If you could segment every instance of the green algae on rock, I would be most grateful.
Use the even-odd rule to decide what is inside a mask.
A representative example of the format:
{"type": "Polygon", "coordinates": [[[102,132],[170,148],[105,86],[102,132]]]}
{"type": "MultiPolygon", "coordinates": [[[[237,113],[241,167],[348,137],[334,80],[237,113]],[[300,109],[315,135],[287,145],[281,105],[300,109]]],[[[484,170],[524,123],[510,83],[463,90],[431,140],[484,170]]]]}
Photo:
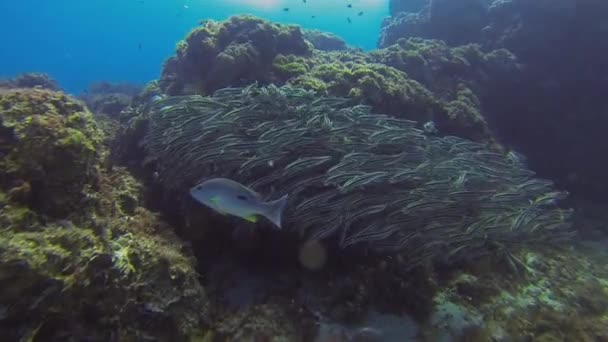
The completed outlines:
{"type": "Polygon", "coordinates": [[[152,336],[165,340],[184,341],[200,333],[205,323],[206,297],[194,268],[195,263],[188,249],[158,217],[141,207],[141,185],[121,168],[102,169],[101,163],[108,154],[102,142],[106,138],[91,114],[83,105],[62,93],[38,89],[2,89],[0,93],[1,138],[0,231],[0,308],[2,319],[0,334],[8,340],[61,340],[69,338],[80,340],[139,340],[152,336]]]}
{"type": "Polygon", "coordinates": [[[223,87],[231,85],[243,85],[257,80],[263,82],[268,80],[267,75],[270,67],[275,56],[279,54],[310,55],[311,51],[310,43],[305,40],[300,27],[276,24],[251,16],[235,16],[224,22],[206,21],[203,26],[195,29],[177,46],[177,55],[168,59],[165,64],[159,84],[164,92],[171,95],[199,93],[208,93],[223,87]]]}
{"type": "Polygon", "coordinates": [[[452,134],[478,141],[494,142],[494,138],[488,128],[479,101],[474,99],[481,95],[488,79],[511,74],[517,65],[508,53],[483,53],[476,47],[450,48],[438,41],[410,39],[401,41],[396,45],[369,53],[353,49],[334,51],[324,51],[308,41],[306,37],[313,39],[312,33],[290,26],[279,25],[251,16],[235,16],[224,22],[207,21],[203,26],[193,30],[177,48],[177,55],[167,60],[159,84],[162,91],[169,95],[208,94],[227,86],[244,86],[252,83],[284,85],[289,84],[313,90],[325,95],[348,96],[361,103],[370,105],[379,112],[420,121],[434,121],[441,134],[452,134]],[[472,92],[463,98],[463,86],[471,88],[472,92]]]}
{"type": "Polygon", "coordinates": [[[521,67],[514,55],[504,49],[487,52],[482,51],[478,45],[473,44],[452,48],[441,41],[418,38],[400,39],[391,46],[371,52],[371,58],[376,62],[391,66],[403,72],[429,89],[444,105],[444,115],[439,115],[436,119],[446,134],[452,134],[469,138],[479,141],[492,141],[494,138],[488,127],[486,116],[491,117],[493,113],[486,108],[482,109],[483,100],[500,84],[506,84],[521,74],[521,67]]]}
{"type": "MultiPolygon", "coordinates": [[[[348,97],[360,103],[371,105],[375,110],[395,116],[424,122],[432,120],[436,123],[443,135],[451,134],[479,141],[493,142],[493,138],[481,113],[481,105],[475,94],[471,90],[465,89],[470,84],[478,89],[482,85],[464,77],[451,76],[444,70],[433,68],[421,73],[429,75],[426,79],[422,76],[418,79],[409,77],[409,71],[415,69],[410,65],[394,62],[395,68],[386,61],[394,59],[392,53],[387,51],[377,51],[367,55],[362,53],[350,52],[315,52],[312,58],[280,55],[276,57],[273,66],[275,76],[275,83],[281,84],[285,83],[314,91],[321,95],[327,95],[348,97]]],[[[425,62],[421,56],[412,52],[407,52],[425,62]]]]}
{"type": "Polygon", "coordinates": [[[102,136],[90,112],[80,103],[61,93],[36,89],[13,89],[0,91],[0,115],[3,133],[3,147],[7,152],[0,162],[3,182],[2,187],[7,191],[20,184],[27,183],[31,186],[31,195],[28,200],[30,207],[44,214],[59,218],[65,218],[81,206],[84,197],[83,193],[87,187],[95,187],[98,174],[97,165],[100,159],[98,150],[102,136]]]}
{"type": "Polygon", "coordinates": [[[140,207],[128,220],[118,217],[99,217],[79,227],[66,220],[42,224],[42,218],[24,208],[9,204],[0,209],[3,226],[0,236],[0,280],[3,290],[0,300],[0,306],[6,309],[3,320],[11,324],[0,328],[3,336],[16,340],[28,333],[43,340],[55,340],[67,336],[80,339],[129,340],[150,336],[180,341],[201,330],[206,305],[204,294],[192,267],[193,261],[181,248],[181,244],[170,232],[170,228],[159,223],[157,218],[140,207]],[[13,215],[18,211],[28,212],[32,218],[26,221],[13,215]]]}
{"type": "Polygon", "coordinates": [[[305,30],[304,35],[305,39],[313,45],[315,49],[325,51],[341,50],[345,50],[348,48],[346,42],[341,38],[331,33],[324,32],[317,30],[305,30]]]}
{"type": "Polygon", "coordinates": [[[370,52],[371,57],[377,62],[388,65],[405,72],[411,77],[440,95],[453,89],[456,84],[464,82],[477,93],[483,94],[484,85],[490,82],[497,82],[506,77],[516,75],[521,71],[517,58],[507,50],[499,49],[488,52],[483,51],[478,44],[470,44],[457,47],[451,47],[441,40],[437,40],[417,38],[401,38],[395,44],[370,52]]]}
{"type": "Polygon", "coordinates": [[[442,288],[435,297],[435,320],[429,322],[424,335],[431,341],[447,336],[470,341],[486,341],[490,340],[505,341],[528,339],[536,341],[600,341],[608,338],[608,269],[603,259],[587,249],[579,246],[569,250],[562,249],[542,248],[534,251],[520,250],[517,255],[527,269],[525,278],[517,277],[511,272],[496,272],[506,267],[483,258],[463,269],[455,270],[440,284],[442,288]],[[451,316],[441,315],[441,309],[451,307],[451,316]],[[454,319],[460,314],[460,319],[454,319]]]}

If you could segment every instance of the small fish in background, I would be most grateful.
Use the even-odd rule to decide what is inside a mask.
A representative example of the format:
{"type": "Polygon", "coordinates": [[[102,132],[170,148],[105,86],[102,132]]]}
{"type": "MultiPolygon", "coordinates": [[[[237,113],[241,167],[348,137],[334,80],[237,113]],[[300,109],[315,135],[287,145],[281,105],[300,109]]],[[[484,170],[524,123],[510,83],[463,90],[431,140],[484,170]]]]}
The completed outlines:
{"type": "Polygon", "coordinates": [[[306,4],[307,2],[307,0],[302,0],[302,2],[306,4]]]}
{"type": "Polygon", "coordinates": [[[184,9],[189,9],[189,6],[187,5],[183,5],[184,9]]]}
{"type": "Polygon", "coordinates": [[[348,4],[347,6],[348,8],[352,8],[352,4],[348,4]]]}
{"type": "Polygon", "coordinates": [[[311,18],[311,19],[315,19],[316,17],[316,15],[312,15],[311,18]]]}
{"type": "Polygon", "coordinates": [[[286,206],[288,197],[287,194],[277,200],[273,201],[264,202],[259,194],[253,190],[237,182],[224,178],[214,178],[205,181],[191,188],[190,193],[194,199],[222,214],[227,214],[240,217],[250,222],[257,222],[258,216],[264,216],[280,229],[282,214],[286,206]]]}
{"type": "Polygon", "coordinates": [[[138,50],[141,51],[142,49],[142,44],[140,43],[138,43],[138,50]]]}
{"type": "Polygon", "coordinates": [[[350,17],[347,17],[347,19],[348,23],[352,23],[352,21],[350,17]]]}
{"type": "Polygon", "coordinates": [[[361,16],[365,13],[363,11],[359,11],[361,12],[357,12],[359,13],[356,15],[361,16]]]}
{"type": "Polygon", "coordinates": [[[288,12],[289,10],[289,8],[285,7],[287,8],[283,8],[284,13],[285,12],[288,12]]]}

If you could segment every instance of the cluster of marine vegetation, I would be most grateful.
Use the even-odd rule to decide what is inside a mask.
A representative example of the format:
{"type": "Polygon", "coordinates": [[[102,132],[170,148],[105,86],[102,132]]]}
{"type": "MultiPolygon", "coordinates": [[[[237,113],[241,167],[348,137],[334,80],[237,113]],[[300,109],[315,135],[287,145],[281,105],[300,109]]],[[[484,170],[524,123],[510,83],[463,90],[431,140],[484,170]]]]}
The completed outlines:
{"type": "MultiPolygon", "coordinates": [[[[608,270],[604,262],[559,245],[573,235],[572,213],[561,201],[566,194],[528,170],[520,155],[501,147],[489,125],[497,121],[499,97],[529,73],[503,45],[485,46],[475,41],[446,42],[394,33],[394,40],[370,54],[346,47],[337,37],[238,15],[223,22],[207,21],[178,43],[176,55],[167,59],[160,79],[149,84],[138,95],[114,100],[114,94],[125,94],[125,90],[103,84],[84,96],[94,115],[83,104],[62,93],[43,89],[48,82],[33,74],[0,84],[0,263],[0,335],[15,340],[301,341],[353,341],[362,338],[387,338],[391,327],[366,320],[370,311],[414,317],[418,338],[430,341],[460,339],[477,341],[542,340],[592,341],[608,338],[608,270]],[[269,200],[289,193],[282,231],[215,214],[190,199],[187,189],[210,177],[228,177],[256,189],[269,200]]],[[[425,2],[391,2],[396,20],[400,11],[425,2]]],[[[409,336],[411,328],[399,323],[396,336],[409,336]]]]}
{"type": "Polygon", "coordinates": [[[0,88],[0,285],[0,334],[5,341],[109,340],[141,340],[149,336],[169,340],[185,339],[198,333],[204,321],[206,299],[193,265],[192,257],[170,227],[149,211],[141,207],[141,185],[122,168],[104,168],[108,155],[105,132],[83,104],[65,94],[43,88],[0,88]]]}
{"type": "Polygon", "coordinates": [[[604,24],[608,9],[608,2],[597,0],[582,1],[572,0],[540,1],[512,0],[423,0],[414,2],[407,0],[391,0],[391,17],[385,20],[378,47],[387,48],[401,39],[412,37],[441,40],[451,47],[474,43],[484,51],[506,48],[514,54],[523,66],[517,76],[500,84],[492,83],[486,94],[477,93],[484,107],[484,116],[498,137],[527,155],[532,168],[572,190],[574,194],[605,202],[605,194],[608,185],[603,166],[608,163],[608,156],[604,144],[599,144],[608,126],[605,98],[602,92],[608,85],[605,75],[608,71],[608,64],[603,56],[608,52],[608,35],[604,24]]]}

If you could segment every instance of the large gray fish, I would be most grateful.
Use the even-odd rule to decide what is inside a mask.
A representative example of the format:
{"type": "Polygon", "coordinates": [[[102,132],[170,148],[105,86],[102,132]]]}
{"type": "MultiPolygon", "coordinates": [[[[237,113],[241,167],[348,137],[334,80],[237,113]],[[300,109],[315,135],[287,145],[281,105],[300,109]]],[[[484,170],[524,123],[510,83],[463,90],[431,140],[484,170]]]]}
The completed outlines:
{"type": "Polygon", "coordinates": [[[287,194],[280,198],[274,201],[264,202],[259,194],[253,190],[237,182],[224,178],[214,178],[205,181],[191,188],[190,191],[191,196],[201,203],[209,207],[222,214],[228,214],[246,219],[251,222],[257,222],[258,216],[264,216],[280,229],[282,214],[286,206],[288,197],[287,194]]]}

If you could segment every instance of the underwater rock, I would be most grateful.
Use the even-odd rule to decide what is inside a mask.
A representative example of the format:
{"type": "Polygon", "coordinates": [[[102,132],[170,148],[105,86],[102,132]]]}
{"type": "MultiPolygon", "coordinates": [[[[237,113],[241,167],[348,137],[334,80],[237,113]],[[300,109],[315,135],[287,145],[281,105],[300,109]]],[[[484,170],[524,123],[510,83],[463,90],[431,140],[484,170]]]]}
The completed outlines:
{"type": "Polygon", "coordinates": [[[383,21],[381,34],[378,41],[378,46],[382,48],[395,43],[399,38],[418,37],[436,39],[441,39],[451,46],[455,46],[479,41],[482,36],[482,30],[490,22],[488,9],[493,0],[461,0],[457,1],[445,0],[429,0],[429,5],[414,13],[398,12],[391,15],[394,16],[383,21]]]}
{"type": "MultiPolygon", "coordinates": [[[[471,47],[455,51],[436,42],[412,41],[368,54],[357,50],[324,51],[312,48],[317,44],[311,36],[314,32],[304,31],[303,37],[299,29],[280,26],[254,17],[243,17],[235,16],[224,22],[207,22],[205,27],[196,29],[179,45],[177,56],[168,60],[159,84],[163,93],[170,95],[209,94],[223,86],[244,86],[252,83],[284,85],[289,84],[318,92],[325,95],[349,97],[363,104],[371,105],[376,111],[400,117],[421,121],[435,121],[441,134],[451,134],[479,141],[494,142],[477,101],[458,101],[459,83],[463,83],[475,90],[482,89],[489,77],[511,75],[516,63],[506,57],[502,65],[496,60],[491,59],[494,53],[484,53],[471,47]],[[266,34],[286,38],[284,43],[266,38],[266,34]],[[256,34],[245,33],[252,26],[256,27],[256,34]],[[312,39],[313,43],[308,43],[305,38],[312,39]]],[[[312,36],[325,37],[323,33],[316,33],[312,36]]]]}
{"type": "Polygon", "coordinates": [[[96,114],[103,114],[113,118],[118,118],[120,112],[131,104],[132,99],[142,91],[141,87],[129,84],[113,84],[105,82],[98,82],[90,85],[88,89],[79,96],[80,99],[84,101],[89,109],[96,114]]]}
{"type": "Polygon", "coordinates": [[[501,251],[530,242],[558,239],[569,236],[569,211],[555,206],[564,194],[555,191],[550,182],[534,178],[516,155],[491,152],[484,145],[451,136],[444,138],[426,135],[414,121],[400,120],[372,113],[368,106],[349,107],[347,99],[324,97],[294,87],[228,88],[216,92],[213,97],[175,97],[153,102],[149,109],[149,128],[144,145],[158,172],[158,180],[168,191],[186,194],[192,185],[211,177],[227,177],[246,185],[270,199],[289,193],[290,199],[284,217],[284,226],[307,239],[331,239],[342,248],[353,247],[382,251],[400,251],[412,267],[437,259],[455,260],[489,253],[494,249],[501,251]]]}
{"type": "Polygon", "coordinates": [[[187,36],[185,40],[178,43],[176,56],[168,59],[165,64],[159,84],[164,93],[171,95],[208,93],[223,87],[243,85],[256,81],[268,82],[268,72],[274,58],[277,54],[290,54],[302,56],[311,55],[311,47],[305,39],[302,31],[299,27],[276,24],[251,16],[233,16],[224,22],[206,21],[203,26],[195,29],[187,36]]]}
{"type": "MultiPolygon", "coordinates": [[[[432,94],[442,102],[444,114],[433,115],[432,119],[439,124],[440,130],[444,134],[451,134],[479,141],[489,141],[494,140],[487,126],[485,116],[493,114],[487,110],[482,113],[482,106],[480,98],[484,98],[488,92],[498,85],[508,84],[521,73],[521,68],[515,56],[505,49],[495,50],[488,53],[481,51],[479,46],[473,44],[452,48],[440,40],[430,40],[418,38],[399,39],[397,43],[386,48],[373,51],[369,54],[376,62],[393,67],[404,72],[411,78],[419,82],[432,92],[432,94]]],[[[422,121],[423,118],[412,118],[422,121]]]]}
{"type": "Polygon", "coordinates": [[[411,342],[418,341],[418,326],[411,318],[406,315],[401,316],[388,314],[382,314],[372,311],[366,316],[365,320],[354,326],[328,322],[320,322],[319,332],[314,342],[343,341],[367,341],[372,342],[376,341],[389,342],[411,342]]]}
{"type": "Polygon", "coordinates": [[[426,32],[428,24],[428,19],[425,13],[429,10],[427,8],[424,12],[418,13],[411,13],[403,12],[397,13],[390,17],[387,17],[383,20],[382,25],[381,33],[378,38],[377,45],[380,48],[384,48],[396,43],[399,39],[412,37],[429,38],[429,36],[426,32]]]}
{"type": "Polygon", "coordinates": [[[391,16],[395,16],[399,13],[402,12],[417,13],[423,9],[423,8],[429,4],[430,0],[389,0],[389,9],[391,16]]]}
{"type": "Polygon", "coordinates": [[[46,73],[25,73],[20,75],[15,78],[6,80],[0,80],[0,88],[33,88],[53,90],[60,90],[59,84],[46,73]]]}
{"type": "Polygon", "coordinates": [[[461,269],[452,269],[442,274],[438,280],[440,290],[435,294],[433,313],[422,329],[422,335],[428,340],[506,341],[521,340],[598,341],[608,337],[606,312],[608,308],[608,269],[603,261],[605,256],[595,255],[590,249],[578,245],[571,249],[539,248],[533,251],[523,250],[514,255],[525,269],[524,273],[513,273],[505,263],[485,258],[481,258],[461,269]],[[467,288],[466,292],[461,291],[464,284],[467,288]],[[595,304],[589,305],[592,300],[595,304]]]}
{"type": "Polygon", "coordinates": [[[529,156],[530,163],[538,172],[554,179],[574,193],[597,201],[606,202],[605,192],[608,187],[604,166],[608,161],[608,155],[603,144],[598,144],[608,127],[608,118],[604,114],[607,107],[602,90],[608,86],[605,76],[608,72],[608,62],[603,57],[608,51],[608,32],[605,28],[605,19],[608,14],[608,3],[601,1],[543,1],[533,2],[514,0],[510,1],[496,1],[490,9],[492,20],[485,31],[486,35],[482,43],[491,48],[501,46],[513,51],[526,66],[526,71],[518,82],[513,82],[506,87],[499,87],[496,94],[487,101],[488,105],[497,109],[490,119],[499,137],[529,156]],[[517,134],[511,132],[516,126],[517,134]]]}
{"type": "Polygon", "coordinates": [[[37,211],[58,218],[65,218],[80,207],[85,197],[85,193],[95,187],[98,176],[96,165],[100,159],[99,148],[101,140],[101,133],[91,115],[83,105],[62,93],[38,89],[0,90],[0,116],[7,143],[2,147],[5,151],[0,162],[1,186],[6,191],[25,182],[29,185],[28,206],[37,211]]]}
{"type": "Polygon", "coordinates": [[[186,341],[200,332],[205,323],[206,298],[195,271],[191,253],[158,217],[140,206],[142,192],[141,185],[121,168],[101,168],[108,151],[102,143],[106,138],[90,112],[81,104],[63,93],[40,89],[20,89],[0,89],[1,144],[0,181],[0,288],[0,334],[5,341],[32,340],[42,341],[73,340],[139,340],[153,337],[160,340],[186,341]]]}
{"type": "Polygon", "coordinates": [[[336,96],[348,97],[356,101],[370,105],[379,111],[415,120],[427,120],[436,116],[441,116],[444,111],[439,101],[426,89],[419,83],[408,78],[407,75],[391,67],[385,65],[369,63],[343,62],[336,61],[331,63],[316,64],[307,73],[291,78],[287,83],[293,86],[313,90],[320,93],[336,96]]]}
{"type": "Polygon", "coordinates": [[[304,38],[308,41],[313,45],[315,49],[324,51],[341,50],[345,50],[348,48],[346,42],[341,38],[331,33],[324,32],[317,30],[304,30],[304,38]]]}
{"type": "Polygon", "coordinates": [[[603,57],[608,50],[608,32],[605,28],[604,19],[608,14],[608,3],[599,0],[581,1],[571,0],[543,1],[510,0],[472,1],[432,1],[431,6],[418,13],[399,13],[386,20],[379,43],[379,47],[387,47],[405,37],[419,37],[439,39],[450,45],[473,43],[479,44],[482,50],[509,49],[523,66],[515,77],[509,78],[489,76],[481,92],[474,89],[484,108],[483,115],[497,138],[506,145],[521,151],[529,157],[530,167],[545,177],[551,178],[574,193],[603,202],[608,183],[603,175],[603,167],[608,161],[603,145],[597,143],[608,127],[605,114],[606,106],[601,90],[608,86],[604,76],[608,71],[608,64],[603,57]],[[436,21],[431,20],[433,13],[444,18],[436,21]],[[463,6],[464,13],[453,6],[463,6]],[[466,4],[472,5],[474,10],[466,9],[466,4]]]}
{"type": "MultiPolygon", "coordinates": [[[[316,53],[314,60],[282,55],[276,57],[273,67],[279,79],[277,84],[285,83],[326,95],[348,97],[360,103],[372,106],[374,110],[402,118],[420,121],[435,121],[441,134],[451,134],[479,141],[493,142],[493,138],[480,111],[480,105],[475,100],[468,102],[455,112],[454,107],[460,85],[457,81],[463,82],[456,72],[450,73],[444,72],[450,68],[447,63],[441,64],[446,70],[430,61],[424,66],[417,63],[426,63],[421,55],[408,51],[410,58],[401,55],[396,46],[390,50],[379,50],[370,54],[354,53],[350,52],[316,53]],[[411,70],[415,77],[409,76],[411,70]]],[[[469,81],[470,86],[480,87],[484,78],[480,76],[477,83],[472,76],[469,81]]],[[[471,67],[469,62],[463,57],[458,59],[463,69],[471,67]]],[[[478,75],[486,75],[481,70],[478,75]]]]}
{"type": "Polygon", "coordinates": [[[156,217],[140,208],[129,220],[119,217],[100,218],[90,223],[99,227],[86,224],[79,227],[66,220],[43,224],[40,217],[24,222],[15,212],[26,210],[12,204],[5,204],[0,211],[3,223],[0,238],[0,283],[3,289],[0,299],[0,306],[8,308],[1,321],[0,332],[6,341],[19,340],[28,335],[37,340],[52,341],[69,337],[81,340],[131,340],[149,336],[160,339],[184,341],[191,335],[198,334],[205,310],[205,298],[192,265],[193,261],[181,249],[181,245],[166,226],[160,225],[156,217]]]}
{"type": "Polygon", "coordinates": [[[234,315],[228,317],[223,321],[217,324],[214,336],[218,338],[222,341],[245,341],[298,342],[311,341],[310,332],[315,330],[310,327],[313,323],[312,321],[293,321],[298,316],[297,309],[285,303],[269,303],[267,304],[257,304],[245,308],[234,315]]]}
{"type": "Polygon", "coordinates": [[[211,267],[205,271],[206,290],[214,296],[210,309],[213,313],[213,322],[209,325],[216,334],[225,338],[236,336],[267,336],[270,331],[276,336],[289,337],[288,341],[309,341],[328,342],[332,338],[341,337],[353,341],[380,336],[382,341],[399,341],[398,337],[413,336],[417,331],[417,325],[413,320],[425,321],[435,289],[426,272],[419,270],[415,272],[404,272],[402,265],[396,258],[378,258],[345,256],[341,261],[334,259],[327,264],[324,270],[316,270],[311,273],[299,267],[279,267],[274,260],[268,263],[259,260],[259,250],[241,260],[234,245],[224,250],[222,257],[206,257],[211,267]],[[238,322],[251,322],[238,326],[238,322]]]}
{"type": "Polygon", "coordinates": [[[477,41],[481,35],[482,29],[489,23],[488,14],[488,9],[494,0],[461,0],[457,1],[447,0],[431,0],[430,5],[428,10],[429,28],[431,32],[431,37],[439,37],[449,45],[460,45],[477,41]]]}

